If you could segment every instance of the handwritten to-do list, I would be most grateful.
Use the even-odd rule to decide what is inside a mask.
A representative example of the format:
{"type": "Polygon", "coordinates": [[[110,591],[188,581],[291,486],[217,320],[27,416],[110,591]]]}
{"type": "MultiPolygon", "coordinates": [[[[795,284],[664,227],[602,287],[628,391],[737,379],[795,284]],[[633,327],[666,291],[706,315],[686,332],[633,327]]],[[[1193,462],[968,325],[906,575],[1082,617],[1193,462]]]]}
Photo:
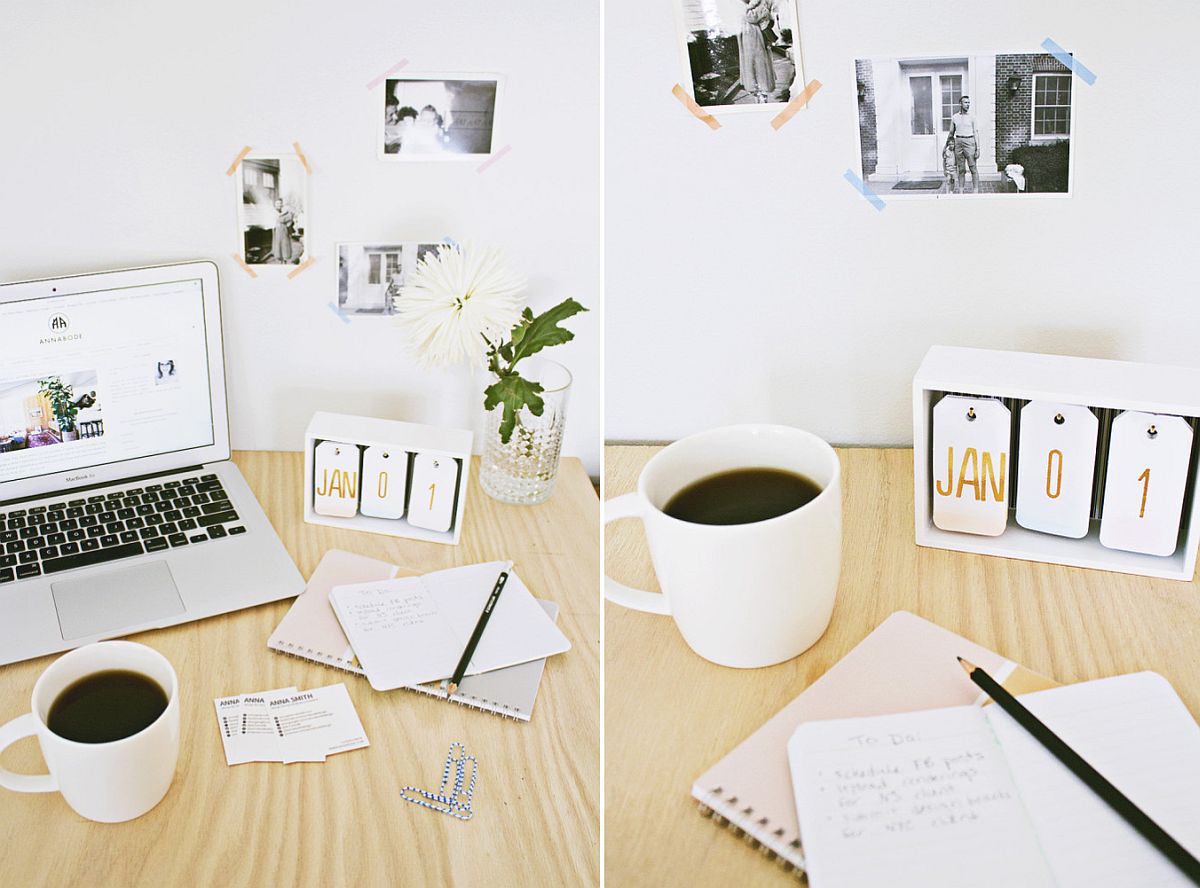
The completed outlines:
{"type": "MultiPolygon", "coordinates": [[[[1003,753],[980,710],[966,707],[887,717],[885,725],[874,725],[875,718],[807,723],[796,733],[803,745],[802,783],[796,786],[797,797],[806,799],[799,822],[812,884],[826,885],[819,877],[823,870],[837,871],[846,884],[903,884],[873,849],[883,848],[885,858],[900,853],[922,861],[922,874],[912,884],[936,884],[939,871],[963,873],[959,849],[970,849],[970,867],[1006,865],[1013,847],[1036,846],[1034,834],[1026,818],[1003,753]]],[[[1030,886],[1050,885],[1044,863],[1035,854],[1020,881],[1004,883],[1030,886]]]]}
{"type": "MultiPolygon", "coordinates": [[[[788,749],[807,872],[815,888],[885,884],[892,888],[972,885],[976,888],[996,888],[1117,884],[1188,886],[1186,878],[999,708],[972,706],[802,724],[789,742],[788,749]]],[[[1185,844],[1200,852],[1200,770],[1193,765],[1200,755],[1200,729],[1169,685],[1153,672],[1097,680],[1022,696],[1026,706],[1185,844]]]]}

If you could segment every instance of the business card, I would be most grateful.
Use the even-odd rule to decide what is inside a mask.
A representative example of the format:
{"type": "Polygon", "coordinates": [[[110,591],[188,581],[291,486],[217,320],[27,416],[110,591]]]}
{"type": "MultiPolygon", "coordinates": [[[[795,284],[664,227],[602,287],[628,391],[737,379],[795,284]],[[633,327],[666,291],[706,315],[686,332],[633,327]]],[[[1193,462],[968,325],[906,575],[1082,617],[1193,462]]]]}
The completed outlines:
{"type": "Polygon", "coordinates": [[[339,684],[302,692],[295,687],[217,698],[214,703],[227,762],[230,766],[251,762],[325,762],[326,756],[369,746],[368,739],[344,684],[339,684]]]}

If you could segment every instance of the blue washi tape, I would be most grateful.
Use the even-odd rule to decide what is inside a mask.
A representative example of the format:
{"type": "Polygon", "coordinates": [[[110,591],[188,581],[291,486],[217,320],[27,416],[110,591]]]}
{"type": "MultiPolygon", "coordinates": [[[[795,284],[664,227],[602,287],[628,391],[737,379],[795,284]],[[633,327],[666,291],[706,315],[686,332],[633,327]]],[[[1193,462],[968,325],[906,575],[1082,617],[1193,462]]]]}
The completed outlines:
{"type": "Polygon", "coordinates": [[[344,323],[349,324],[350,320],[338,307],[336,304],[332,302],[328,304],[330,308],[344,323]]]}
{"type": "Polygon", "coordinates": [[[456,249],[461,249],[461,248],[458,242],[449,236],[447,235],[442,238],[442,241],[456,249]]]}
{"type": "Polygon", "coordinates": [[[844,178],[878,210],[881,211],[886,208],[886,203],[876,194],[852,171],[848,169],[844,174],[844,178]]]}
{"type": "Polygon", "coordinates": [[[1067,52],[1050,38],[1046,38],[1041,46],[1088,85],[1092,85],[1096,79],[1096,75],[1089,69],[1067,52]]]}

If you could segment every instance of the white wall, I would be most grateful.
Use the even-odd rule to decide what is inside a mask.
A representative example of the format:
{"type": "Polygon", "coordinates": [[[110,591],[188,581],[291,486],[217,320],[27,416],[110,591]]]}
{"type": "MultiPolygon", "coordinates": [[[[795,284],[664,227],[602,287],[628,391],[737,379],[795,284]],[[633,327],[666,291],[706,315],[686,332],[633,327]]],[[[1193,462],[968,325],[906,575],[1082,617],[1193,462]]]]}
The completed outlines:
{"type": "Polygon", "coordinates": [[[528,301],[539,311],[571,295],[593,310],[569,322],[577,341],[548,353],[575,371],[565,450],[597,474],[601,433],[601,42],[599,2],[508,4],[471,0],[437,4],[390,0],[272,3],[214,1],[186,4],[147,0],[94,3],[6,3],[0,33],[0,279],[10,280],[204,257],[217,259],[221,271],[235,448],[298,449],[311,412],[325,410],[470,426],[482,411],[482,392],[463,372],[419,371],[389,320],[341,321],[328,306],[337,301],[335,241],[467,240],[504,246],[529,279],[528,301]],[[513,150],[480,175],[474,163],[409,165],[377,161],[374,142],[383,86],[368,92],[366,84],[404,57],[408,73],[486,71],[508,76],[500,139],[513,150]],[[235,189],[223,173],[241,147],[287,152],[298,140],[313,166],[309,246],[318,263],[290,282],[269,270],[253,281],[229,257],[237,247],[235,189]]]}
{"type": "Polygon", "coordinates": [[[738,421],[764,420],[802,425],[838,443],[910,443],[911,378],[928,346],[939,343],[1199,365],[1200,296],[1197,286],[1196,154],[1200,129],[1191,77],[1200,6],[1187,0],[1126,5],[1022,0],[1000,5],[960,0],[922,0],[903,4],[799,0],[805,74],[824,83],[810,105],[777,133],[769,125],[770,115],[727,115],[714,133],[686,113],[669,91],[682,78],[671,2],[608,0],[606,8],[606,210],[607,290],[606,437],[612,440],[671,439],[703,428],[738,421]],[[859,169],[854,57],[913,53],[1036,52],[1046,36],[1073,51],[1099,78],[1090,88],[1076,77],[1075,190],[1073,199],[892,203],[878,213],[841,178],[846,168],[859,169]]]}

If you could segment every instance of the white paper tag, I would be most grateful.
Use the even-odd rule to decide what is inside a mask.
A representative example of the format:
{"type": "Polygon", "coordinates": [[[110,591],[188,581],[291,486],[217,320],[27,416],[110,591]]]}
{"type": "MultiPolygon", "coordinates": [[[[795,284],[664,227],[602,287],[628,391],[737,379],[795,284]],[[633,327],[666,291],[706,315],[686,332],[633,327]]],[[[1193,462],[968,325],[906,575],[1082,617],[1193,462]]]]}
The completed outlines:
{"type": "Polygon", "coordinates": [[[1006,528],[1008,508],[1008,475],[1010,432],[1010,412],[1000,400],[949,395],[942,398],[933,409],[932,479],[933,483],[933,524],[943,530],[993,536],[1001,535],[1006,528]]]}
{"type": "Polygon", "coordinates": [[[452,523],[458,474],[458,461],[451,457],[421,453],[417,453],[413,461],[411,491],[408,506],[408,520],[411,525],[435,531],[448,531],[452,523]]]}
{"type": "Polygon", "coordinates": [[[1021,410],[1018,453],[1016,522],[1026,529],[1079,539],[1089,532],[1099,421],[1089,407],[1044,401],[1031,401],[1021,410]]]}
{"type": "Polygon", "coordinates": [[[368,446],[363,454],[362,477],[362,488],[360,510],[363,515],[397,520],[404,515],[408,465],[408,453],[401,449],[378,446],[368,446]]]}
{"type": "Polygon", "coordinates": [[[360,487],[360,451],[359,446],[331,441],[324,441],[315,448],[314,462],[313,493],[314,511],[320,515],[338,517],[352,517],[357,513],[360,487]]]}
{"type": "Polygon", "coordinates": [[[1100,543],[1109,548],[1161,556],[1173,554],[1177,543],[1193,438],[1191,427],[1180,417],[1127,410],[1113,420],[1110,438],[1100,534],[1100,543]]]}

